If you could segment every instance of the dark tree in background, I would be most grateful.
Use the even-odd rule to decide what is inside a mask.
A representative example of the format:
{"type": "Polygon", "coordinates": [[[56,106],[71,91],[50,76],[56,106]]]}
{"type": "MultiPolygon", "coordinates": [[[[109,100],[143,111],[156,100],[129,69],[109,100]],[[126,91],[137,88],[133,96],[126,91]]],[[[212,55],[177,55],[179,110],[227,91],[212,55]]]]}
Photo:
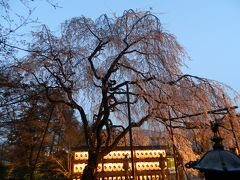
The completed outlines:
{"type": "MultiPolygon", "coordinates": [[[[5,77],[1,81],[0,95],[1,119],[0,123],[1,141],[1,161],[8,162],[9,172],[7,177],[20,179],[25,178],[29,178],[30,174],[35,171],[35,175],[40,177],[44,176],[49,177],[57,177],[60,175],[69,176],[71,171],[70,166],[70,147],[83,144],[81,132],[81,126],[76,119],[72,110],[65,106],[60,104],[56,105],[48,102],[44,92],[39,86],[35,86],[31,84],[25,84],[16,79],[7,78],[5,73],[5,77]]],[[[13,67],[10,76],[16,78],[18,75],[14,73],[13,67]]],[[[52,96],[61,96],[56,92],[52,92],[52,96]]]]}
{"type": "MultiPolygon", "coordinates": [[[[73,110],[70,109],[63,105],[57,105],[49,103],[41,86],[35,86],[30,79],[25,77],[25,74],[15,69],[15,67],[20,60],[18,52],[22,53],[27,52],[26,48],[28,44],[25,34],[24,29],[30,25],[38,23],[36,19],[32,19],[32,14],[35,8],[35,1],[27,0],[19,0],[15,1],[9,0],[0,0],[0,91],[0,143],[1,147],[0,152],[0,164],[1,178],[15,178],[20,179],[29,178],[34,173],[36,177],[50,177],[69,176],[71,171],[71,154],[70,147],[82,144],[81,126],[75,117],[73,110]],[[17,12],[12,6],[18,2],[21,12],[17,12]]],[[[58,7],[56,1],[52,0],[41,1],[47,3],[54,8],[58,7]]],[[[58,93],[52,92],[58,95],[58,93]]]]}

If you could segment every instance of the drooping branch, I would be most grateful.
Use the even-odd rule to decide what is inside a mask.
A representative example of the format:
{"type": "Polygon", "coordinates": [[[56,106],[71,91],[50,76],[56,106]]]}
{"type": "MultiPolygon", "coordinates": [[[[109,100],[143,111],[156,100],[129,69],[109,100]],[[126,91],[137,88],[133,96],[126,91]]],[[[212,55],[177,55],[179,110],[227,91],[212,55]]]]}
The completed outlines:
{"type": "Polygon", "coordinates": [[[188,114],[181,116],[168,118],[162,117],[155,117],[155,118],[163,121],[167,121],[169,120],[171,121],[179,119],[189,118],[202,115],[207,114],[226,114],[229,109],[231,110],[232,108],[232,110],[238,108],[238,106],[231,106],[233,107],[219,108],[221,109],[210,110],[206,112],[201,112],[192,114],[188,114]]]}

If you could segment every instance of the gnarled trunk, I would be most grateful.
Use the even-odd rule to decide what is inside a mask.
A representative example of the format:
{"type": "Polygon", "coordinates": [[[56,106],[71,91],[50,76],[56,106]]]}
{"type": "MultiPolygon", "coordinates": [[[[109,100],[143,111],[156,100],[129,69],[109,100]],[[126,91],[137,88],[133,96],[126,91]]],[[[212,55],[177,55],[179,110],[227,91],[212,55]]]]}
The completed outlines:
{"type": "Polygon", "coordinates": [[[97,153],[93,152],[88,152],[89,156],[88,160],[88,164],[84,169],[82,177],[82,180],[95,180],[96,178],[96,174],[98,163],[97,159],[98,159],[97,153]]]}

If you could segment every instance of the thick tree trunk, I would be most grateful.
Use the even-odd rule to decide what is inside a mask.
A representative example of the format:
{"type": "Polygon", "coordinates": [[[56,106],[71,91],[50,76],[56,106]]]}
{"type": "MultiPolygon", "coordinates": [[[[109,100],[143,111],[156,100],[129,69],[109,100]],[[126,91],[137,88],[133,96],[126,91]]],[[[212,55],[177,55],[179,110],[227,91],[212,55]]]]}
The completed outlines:
{"type": "Polygon", "coordinates": [[[83,172],[82,179],[83,180],[94,180],[95,178],[95,168],[91,167],[90,167],[87,165],[84,170],[83,172]]]}
{"type": "Polygon", "coordinates": [[[83,180],[95,180],[96,178],[97,164],[98,166],[97,158],[97,154],[95,153],[89,152],[89,155],[88,164],[85,168],[83,172],[82,179],[83,180]]]}

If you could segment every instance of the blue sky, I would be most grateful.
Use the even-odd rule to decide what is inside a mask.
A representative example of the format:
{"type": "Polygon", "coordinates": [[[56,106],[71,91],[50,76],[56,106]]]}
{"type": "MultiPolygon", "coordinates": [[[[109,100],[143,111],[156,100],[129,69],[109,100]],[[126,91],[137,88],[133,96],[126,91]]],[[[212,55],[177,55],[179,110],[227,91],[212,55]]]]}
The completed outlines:
{"type": "Polygon", "coordinates": [[[37,8],[34,12],[34,17],[38,17],[39,21],[47,25],[53,30],[57,30],[59,26],[64,20],[83,15],[94,19],[104,13],[121,15],[123,11],[128,9],[139,10],[150,10],[158,16],[162,22],[165,29],[175,35],[180,44],[186,49],[191,60],[187,62],[188,69],[183,70],[187,73],[216,80],[229,85],[239,92],[240,92],[240,83],[239,79],[240,75],[240,60],[239,56],[240,52],[240,0],[153,0],[89,0],[85,1],[77,0],[56,0],[61,8],[55,9],[48,5],[45,1],[41,1],[34,4],[37,8]]]}

